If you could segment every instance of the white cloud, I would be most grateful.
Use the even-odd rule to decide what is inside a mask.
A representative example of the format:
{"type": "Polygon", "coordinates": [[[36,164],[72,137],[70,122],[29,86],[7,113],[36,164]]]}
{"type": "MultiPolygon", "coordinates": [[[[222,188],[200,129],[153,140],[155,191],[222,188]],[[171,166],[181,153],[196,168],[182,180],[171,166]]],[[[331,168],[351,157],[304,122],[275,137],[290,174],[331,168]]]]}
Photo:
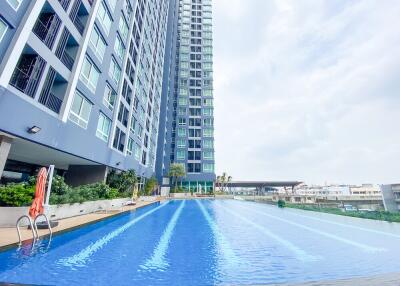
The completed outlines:
{"type": "Polygon", "coordinates": [[[400,159],[400,126],[399,122],[400,94],[400,32],[399,28],[400,2],[395,0],[371,1],[327,0],[323,1],[305,0],[270,1],[260,0],[215,0],[214,5],[215,82],[216,148],[217,172],[226,171],[238,179],[304,180],[310,183],[334,182],[339,183],[386,183],[400,181],[398,170],[400,159]]]}

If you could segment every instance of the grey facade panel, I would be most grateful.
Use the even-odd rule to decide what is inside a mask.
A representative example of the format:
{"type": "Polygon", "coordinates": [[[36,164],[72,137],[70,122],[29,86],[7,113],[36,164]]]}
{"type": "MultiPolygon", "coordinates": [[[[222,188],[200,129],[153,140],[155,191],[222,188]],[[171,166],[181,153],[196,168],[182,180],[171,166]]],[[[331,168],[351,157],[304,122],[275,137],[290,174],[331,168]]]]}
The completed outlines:
{"type": "MultiPolygon", "coordinates": [[[[45,41],[47,35],[31,32],[25,41],[19,41],[19,45],[24,45],[23,53],[18,55],[18,73],[16,66],[7,66],[5,70],[13,71],[13,86],[3,84],[0,88],[0,131],[103,165],[123,170],[135,169],[138,174],[148,177],[154,173],[154,162],[158,122],[160,118],[158,108],[161,92],[158,82],[163,70],[162,60],[164,56],[166,26],[169,0],[130,1],[118,1],[112,12],[109,1],[103,0],[94,1],[92,6],[87,1],[71,0],[67,8],[61,6],[59,2],[54,0],[43,1],[44,6],[28,0],[24,0],[15,17],[4,2],[0,3],[1,17],[15,20],[13,29],[9,29],[0,44],[0,55],[4,55],[9,42],[19,40],[20,35],[14,33],[18,29],[22,18],[29,19],[31,23],[37,22],[27,10],[28,4],[41,10],[39,17],[52,20],[42,13],[55,12],[62,21],[54,41],[51,51],[45,41]],[[134,107],[133,100],[139,90],[136,86],[140,80],[144,87],[139,97],[139,110],[144,110],[142,126],[144,134],[141,138],[131,133],[129,125],[125,129],[119,121],[119,107],[122,103],[129,112],[129,124],[132,116],[140,117],[134,107]],[[67,118],[77,90],[92,105],[86,128],[77,125],[67,118]],[[77,67],[78,62],[81,66],[86,55],[92,60],[99,72],[95,93],[80,80],[75,80],[85,67],[77,67]],[[93,30],[94,22],[106,42],[104,48],[104,56],[101,62],[96,56],[88,40],[93,30]],[[61,34],[66,35],[65,28],[72,34],[65,44],[76,46],[69,47],[74,57],[74,68],[66,66],[60,57],[67,47],[59,46],[61,34]],[[100,112],[112,121],[107,143],[96,136],[100,112]],[[130,103],[122,96],[124,79],[128,78],[126,71],[127,62],[131,62],[135,71],[134,80],[130,85],[132,96],[130,103]],[[107,36],[96,13],[104,3],[111,19],[110,28],[107,36]],[[115,92],[115,103],[112,112],[103,102],[105,88],[109,84],[115,92]],[[117,127],[125,132],[124,149],[120,152],[112,147],[117,127]],[[117,57],[115,49],[116,34],[127,35],[123,40],[123,60],[117,57]],[[111,78],[109,70],[113,59],[116,61],[120,70],[120,79],[117,85],[111,78]],[[34,59],[28,66],[24,62],[36,56],[44,60],[44,65],[40,67],[40,78],[34,78],[36,66],[34,59]],[[133,62],[130,48],[131,40],[141,38],[136,44],[137,59],[133,62]],[[39,126],[42,130],[36,134],[28,134],[27,129],[34,125],[39,126]],[[129,151],[127,147],[132,145],[128,138],[134,139],[135,150],[129,151]],[[27,94],[25,86],[33,86],[32,94],[27,94]],[[78,6],[77,16],[71,16],[72,10],[78,6]],[[66,86],[75,87],[63,90],[64,81],[66,86]],[[124,27],[121,19],[129,20],[124,27]],[[77,29],[77,22],[82,24],[82,29],[77,29]],[[144,156],[146,164],[139,164],[144,156]],[[148,146],[145,140],[146,135],[149,139],[148,146]],[[59,106],[61,99],[63,108],[59,106]],[[54,110],[60,110],[58,115],[54,110]]],[[[9,60],[1,57],[3,65],[9,60]]]]}

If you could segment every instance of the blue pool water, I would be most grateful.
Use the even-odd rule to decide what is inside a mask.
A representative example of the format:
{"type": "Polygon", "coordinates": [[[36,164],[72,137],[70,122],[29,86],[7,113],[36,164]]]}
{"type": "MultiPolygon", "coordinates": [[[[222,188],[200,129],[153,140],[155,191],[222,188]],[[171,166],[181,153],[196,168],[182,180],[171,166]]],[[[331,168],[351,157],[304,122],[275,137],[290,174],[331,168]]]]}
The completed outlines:
{"type": "Polygon", "coordinates": [[[174,201],[150,206],[53,237],[52,242],[45,240],[32,249],[29,244],[19,249],[11,249],[0,253],[0,282],[54,285],[74,285],[80,283],[86,285],[221,285],[284,283],[314,281],[366,276],[397,272],[400,268],[400,224],[382,222],[289,209],[279,209],[273,206],[255,203],[230,200],[189,200],[185,201],[174,201]]]}

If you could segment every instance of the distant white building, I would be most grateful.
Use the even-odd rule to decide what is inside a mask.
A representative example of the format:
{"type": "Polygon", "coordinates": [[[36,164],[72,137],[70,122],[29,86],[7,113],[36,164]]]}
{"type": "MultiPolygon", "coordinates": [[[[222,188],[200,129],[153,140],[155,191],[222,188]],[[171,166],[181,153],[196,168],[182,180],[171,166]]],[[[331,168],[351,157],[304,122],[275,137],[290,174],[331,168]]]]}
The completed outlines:
{"type": "Polygon", "coordinates": [[[339,185],[320,186],[316,185],[309,186],[304,184],[299,186],[294,189],[294,194],[299,195],[308,195],[320,197],[329,197],[336,196],[334,197],[347,196],[381,196],[380,189],[378,185],[364,184],[359,186],[339,185]]]}
{"type": "Polygon", "coordinates": [[[350,187],[350,191],[351,195],[364,196],[381,196],[381,190],[379,186],[377,185],[368,184],[364,184],[360,186],[352,186],[350,187]]]}

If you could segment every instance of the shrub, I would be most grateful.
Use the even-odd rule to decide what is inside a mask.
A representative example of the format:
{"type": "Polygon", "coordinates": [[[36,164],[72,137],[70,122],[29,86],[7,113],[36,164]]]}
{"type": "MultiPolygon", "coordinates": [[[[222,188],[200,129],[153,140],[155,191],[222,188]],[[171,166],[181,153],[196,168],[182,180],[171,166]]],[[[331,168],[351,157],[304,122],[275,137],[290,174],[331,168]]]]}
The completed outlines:
{"type": "Polygon", "coordinates": [[[156,178],[154,177],[152,177],[146,181],[144,188],[144,194],[148,196],[149,194],[150,196],[156,187],[157,187],[158,183],[156,178]]]}
{"type": "Polygon", "coordinates": [[[118,190],[121,196],[123,194],[131,193],[134,187],[137,182],[137,178],[136,174],[134,170],[130,170],[117,173],[114,169],[108,175],[106,180],[108,185],[112,188],[114,188],[118,190]]]}
{"type": "Polygon", "coordinates": [[[283,200],[278,200],[277,205],[279,208],[284,208],[286,206],[286,202],[283,200]]]}
{"type": "Polygon", "coordinates": [[[183,193],[187,192],[187,190],[181,187],[175,187],[171,189],[171,193],[183,193]]]}
{"type": "Polygon", "coordinates": [[[54,175],[53,177],[52,184],[51,193],[54,193],[58,195],[62,195],[67,193],[71,187],[66,184],[64,180],[64,177],[58,175],[54,175]]]}
{"type": "Polygon", "coordinates": [[[56,193],[52,193],[50,196],[50,204],[65,204],[82,203],[86,201],[93,201],[105,199],[113,199],[121,197],[130,197],[125,193],[119,193],[118,189],[112,188],[105,184],[101,183],[95,183],[97,184],[92,184],[80,186],[75,188],[67,188],[65,192],[61,196],[56,193]]]}
{"type": "Polygon", "coordinates": [[[17,206],[15,207],[23,206],[27,206],[31,204],[33,200],[35,191],[34,187],[28,184],[22,183],[16,184],[12,183],[5,186],[0,186],[0,206],[17,206]]]}

